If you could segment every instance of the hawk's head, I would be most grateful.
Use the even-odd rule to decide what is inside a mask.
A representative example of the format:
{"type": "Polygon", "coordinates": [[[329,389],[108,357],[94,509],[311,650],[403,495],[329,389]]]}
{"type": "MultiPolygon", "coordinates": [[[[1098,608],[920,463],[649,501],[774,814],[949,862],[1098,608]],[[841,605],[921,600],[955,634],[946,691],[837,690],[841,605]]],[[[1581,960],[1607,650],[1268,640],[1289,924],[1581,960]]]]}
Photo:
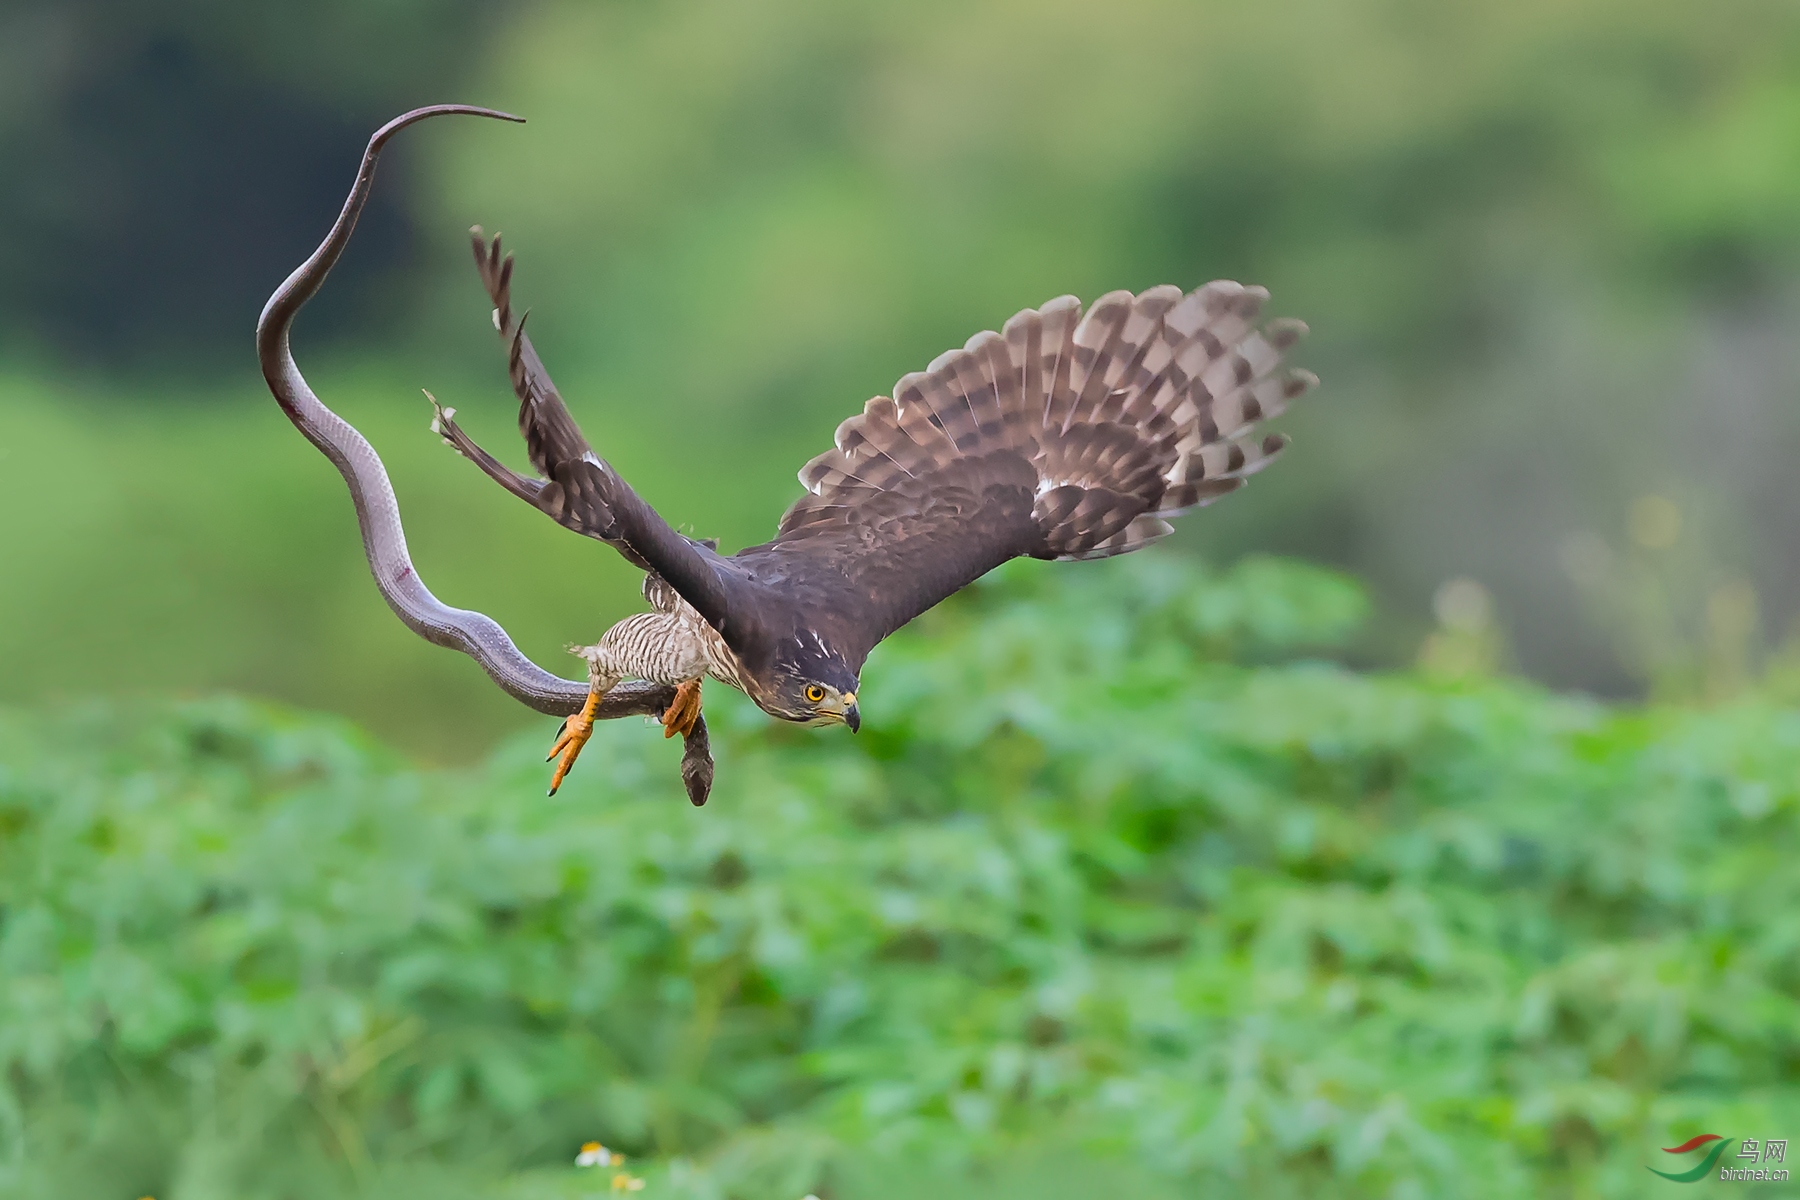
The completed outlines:
{"type": "Polygon", "coordinates": [[[830,649],[816,633],[804,632],[780,643],[770,668],[757,682],[754,698],[763,710],[782,719],[809,725],[847,724],[854,733],[861,726],[857,702],[858,675],[840,655],[830,649]]]}

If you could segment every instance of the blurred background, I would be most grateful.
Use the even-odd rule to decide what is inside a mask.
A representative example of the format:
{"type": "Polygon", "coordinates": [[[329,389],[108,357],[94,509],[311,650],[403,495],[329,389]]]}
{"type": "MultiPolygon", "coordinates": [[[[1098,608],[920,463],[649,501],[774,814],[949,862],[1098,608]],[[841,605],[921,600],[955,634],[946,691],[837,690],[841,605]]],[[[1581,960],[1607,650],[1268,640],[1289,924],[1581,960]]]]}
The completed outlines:
{"type": "Polygon", "coordinates": [[[1771,0],[1288,0],[826,4],[811,0],[159,0],[0,2],[0,1198],[587,1200],[643,1180],[646,1200],[1518,1197],[1641,1196],[1646,1164],[1699,1131],[1776,1140],[1800,1132],[1800,527],[1800,350],[1800,7],[1771,0]],[[502,360],[468,254],[469,226],[504,231],[537,343],[591,440],[672,522],[735,547],[764,540],[839,421],[947,348],[1053,296],[1237,277],[1314,327],[1297,356],[1324,384],[1286,419],[1290,457],[1152,552],[1082,567],[1013,563],[878,648],[867,669],[861,735],[783,729],[722,688],[707,693],[720,779],[707,808],[683,802],[673,745],[636,722],[610,722],[556,798],[542,796],[550,726],[392,618],[369,578],[344,485],[271,402],[251,349],[261,303],[330,226],[371,130],[411,106],[454,100],[513,110],[530,122],[431,121],[392,146],[351,250],[296,329],[296,354],[321,396],[365,431],[390,465],[421,574],[444,600],[495,615],[537,660],[576,676],[563,650],[643,606],[630,568],[500,491],[428,433],[427,387],[483,442],[522,463],[502,360]],[[588,1139],[607,1141],[607,1169],[573,1165],[588,1139]]]}
{"type": "Polygon", "coordinates": [[[506,233],[541,350],[591,438],[668,518],[733,547],[764,539],[838,420],[943,350],[1049,296],[1227,277],[1261,283],[1315,331],[1299,355],[1325,386],[1287,421],[1292,457],[1248,492],[1181,524],[1178,547],[1219,561],[1266,549],[1342,566],[1372,587],[1380,616],[1351,654],[1366,663],[1405,664],[1458,595],[1491,611],[1506,663],[1552,685],[1610,695],[1704,693],[1783,642],[1800,604],[1800,564],[1788,547],[1800,504],[1787,467],[1799,446],[1800,14],[1769,1],[1573,0],[1210,3],[833,5],[797,0],[628,3],[296,0],[273,11],[203,0],[8,4],[0,25],[0,702],[234,689],[346,713],[421,755],[466,759],[527,719],[468,663],[404,632],[369,585],[342,484],[282,418],[258,379],[249,334],[262,301],[330,224],[371,129],[414,104],[458,99],[523,113],[527,126],[445,121],[410,133],[394,150],[348,258],[297,330],[297,355],[323,396],[366,430],[391,466],[423,575],[444,599],[495,614],[537,658],[573,675],[560,652],[639,604],[629,569],[501,493],[426,433],[428,387],[517,462],[511,403],[465,243],[471,223],[506,233]]]}

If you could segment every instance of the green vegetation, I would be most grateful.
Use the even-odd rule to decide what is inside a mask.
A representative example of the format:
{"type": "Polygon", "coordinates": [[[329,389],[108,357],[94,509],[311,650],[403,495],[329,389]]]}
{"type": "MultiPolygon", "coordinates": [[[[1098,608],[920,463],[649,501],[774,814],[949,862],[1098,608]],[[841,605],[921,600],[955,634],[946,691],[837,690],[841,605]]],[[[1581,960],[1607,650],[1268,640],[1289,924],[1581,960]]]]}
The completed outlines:
{"type": "Polygon", "coordinates": [[[316,1200],[329,1197],[566,1199],[608,1192],[610,1174],[570,1164],[590,1137],[627,1153],[646,1200],[1173,1197],[1643,1196],[1657,1149],[1696,1134],[1800,1136],[1800,577],[1793,461],[1800,436],[1800,9],[1763,0],[1334,0],[919,3],[294,0],[277,12],[208,0],[25,2],[0,15],[0,705],[0,884],[0,1200],[316,1200]],[[497,491],[426,432],[425,386],[514,463],[513,406],[463,241],[470,223],[505,231],[537,342],[594,443],[672,522],[735,547],[764,539],[837,422],[906,371],[1048,296],[1238,276],[1315,327],[1298,357],[1325,385],[1284,420],[1291,457],[1139,562],[1006,569],[876,651],[861,736],[784,729],[713,688],[719,788],[704,811],[684,803],[673,745],[634,721],[605,727],[558,798],[543,798],[549,727],[392,619],[369,581],[342,484],[268,400],[248,345],[258,303],[329,224],[370,128],[407,105],[445,98],[515,109],[529,125],[444,121],[410,132],[385,163],[365,228],[295,338],[310,378],[388,459],[421,573],[445,600],[492,613],[546,666],[638,605],[634,571],[497,491]],[[1276,559],[1237,559],[1248,550],[1298,555],[1353,571],[1362,584],[1276,559]],[[1512,673],[1646,702],[1604,704],[1523,683],[1512,673]]]}
{"type": "Polygon", "coordinates": [[[1340,576],[1264,559],[1219,574],[1155,553],[1083,569],[1016,564],[880,648],[867,671],[862,735],[783,729],[712,691],[721,783],[705,810],[681,800],[675,747],[635,721],[604,727],[561,795],[543,798],[545,727],[504,747],[478,770],[419,771],[341,723],[228,700],[0,717],[0,1195],[208,1200],[340,1196],[566,1198],[607,1193],[607,1173],[570,1165],[586,1138],[623,1150],[654,1197],[1075,1196],[1641,1196],[1653,1149],[1701,1132],[1791,1137],[1800,1125],[1800,718],[1766,685],[1720,708],[1611,709],[1445,666],[1481,657],[1437,651],[1431,671],[1363,676],[1306,656],[1342,643],[1364,615],[1361,594],[1340,576]]]}

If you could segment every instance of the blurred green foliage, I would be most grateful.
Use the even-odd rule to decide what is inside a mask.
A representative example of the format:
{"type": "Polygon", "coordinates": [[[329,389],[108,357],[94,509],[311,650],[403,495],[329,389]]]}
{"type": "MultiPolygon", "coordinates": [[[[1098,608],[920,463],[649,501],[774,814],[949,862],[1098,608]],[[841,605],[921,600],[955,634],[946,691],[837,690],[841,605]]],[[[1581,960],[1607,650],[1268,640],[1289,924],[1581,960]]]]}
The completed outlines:
{"type": "Polygon", "coordinates": [[[1655,1148],[1703,1130],[1784,1138],[1800,1127],[1799,642],[1783,638],[1800,600],[1793,473],[1800,381],[1800,15],[1774,0],[1594,0],[824,5],[815,0],[231,5],[22,2],[0,19],[0,703],[0,825],[0,1196],[563,1198],[607,1193],[607,1173],[569,1165],[588,1137],[627,1152],[647,1200],[1065,1196],[1638,1196],[1655,1148]],[[371,586],[340,481],[274,409],[249,360],[259,301],[325,229],[369,129],[405,106],[449,98],[522,111],[524,128],[447,120],[410,133],[384,168],[368,223],[295,341],[313,381],[388,457],[422,574],[446,600],[492,613],[543,663],[641,605],[628,567],[496,491],[424,431],[428,385],[495,449],[512,448],[511,403],[462,241],[470,223],[506,231],[537,341],[594,443],[673,521],[736,546],[764,539],[835,423],[906,371],[1048,296],[1237,275],[1316,328],[1300,357],[1326,386],[1287,420],[1295,451],[1250,492],[1184,522],[1175,551],[1077,568],[1015,564],[879,648],[867,671],[861,736],[778,728],[723,688],[709,693],[721,782],[704,811],[681,802],[675,747],[633,721],[604,728],[561,795],[542,798],[548,727],[393,620],[371,586]],[[1651,701],[1612,708],[1506,679],[1509,669],[1651,701]],[[1209,569],[1259,547],[1349,566],[1375,591],[1274,558],[1209,569]],[[1362,676],[1312,657],[1418,666],[1362,676]],[[345,714],[314,718],[217,689],[345,714]]]}
{"type": "MultiPolygon", "coordinates": [[[[331,220],[368,131],[421,94],[453,89],[476,61],[483,35],[505,7],[463,0],[291,0],[272,7],[215,0],[11,0],[0,8],[0,325],[0,353],[55,368],[131,367],[189,379],[244,360],[249,328],[267,293],[317,241],[316,226],[331,220]]],[[[402,189],[388,189],[369,212],[366,254],[345,273],[331,325],[391,330],[374,286],[410,256],[412,229],[402,189]]]]}
{"type": "MultiPolygon", "coordinates": [[[[0,526],[6,549],[0,582],[0,697],[72,700],[110,693],[141,697],[226,688],[287,698],[310,707],[343,711],[411,748],[462,762],[478,758],[499,735],[532,720],[466,659],[424,643],[395,621],[370,580],[349,498],[335,473],[269,401],[246,409],[148,402],[125,409],[75,388],[40,385],[10,390],[18,404],[0,406],[0,510],[16,517],[0,526]],[[19,452],[25,446],[80,446],[81,479],[72,487],[69,458],[19,452]]],[[[643,606],[638,582],[609,549],[566,532],[490,486],[426,430],[430,409],[423,396],[389,374],[327,372],[315,381],[386,453],[397,480],[413,553],[425,579],[449,601],[495,614],[538,660],[574,676],[577,664],[562,653],[564,644],[643,606]]]]}
{"type": "Polygon", "coordinates": [[[474,770],[421,772],[343,724],[225,700],[0,717],[0,1195],[132,1197],[506,1196],[531,1200],[607,1194],[606,1174],[570,1165],[589,1137],[626,1152],[653,1197],[1132,1196],[1640,1196],[1654,1149],[1703,1129],[1762,1138],[1800,1129],[1800,716],[1761,690],[1718,708],[1608,709],[1467,670],[1361,676],[1305,656],[1341,643],[1367,613],[1361,592],[1338,575],[1259,558],[1222,574],[1155,552],[1076,571],[1017,563],[882,646],[868,665],[862,735],[779,728],[721,689],[709,693],[721,778],[708,808],[683,803],[672,745],[635,721],[604,726],[561,794],[543,798],[545,724],[474,770]]]}
{"type": "Polygon", "coordinates": [[[1325,386],[1282,423],[1297,438],[1290,458],[1247,493],[1182,523],[1177,544],[1221,562],[1257,548],[1351,568],[1378,597],[1362,660],[1401,664],[1429,631],[1429,597],[1466,575],[1490,590],[1505,661],[1548,683],[1622,695],[1686,677],[1719,612],[1755,598],[1737,641],[1751,667],[1783,640],[1800,601],[1800,560],[1787,551],[1800,509],[1789,466],[1800,438],[1797,265],[1800,261],[1800,16],[1772,0],[1540,0],[1439,5],[1411,0],[864,5],[772,0],[471,6],[456,0],[363,5],[311,0],[272,13],[201,0],[158,6],[26,2],[0,14],[0,197],[0,308],[0,701],[234,688],[347,714],[403,747],[467,761],[524,720],[479,675],[399,630],[366,581],[338,480],[277,415],[252,367],[248,335],[259,301],[325,229],[372,125],[412,103],[456,97],[523,112],[525,127],[450,120],[409,132],[383,168],[373,218],[296,334],[301,363],[391,459],[425,576],[449,601],[491,610],[543,661],[638,606],[630,571],[503,497],[423,433],[418,387],[431,387],[497,450],[515,448],[510,401],[463,242],[469,224],[503,230],[520,256],[518,292],[550,367],[598,448],[672,520],[735,547],[763,540],[798,489],[792,474],[864,399],[1019,308],[1057,295],[1233,276],[1271,286],[1275,310],[1313,323],[1300,357],[1325,386]],[[1630,512],[1646,499],[1676,506],[1680,535],[1650,552],[1630,540],[1630,512]],[[146,336],[161,357],[132,375],[81,369],[146,336]],[[30,330],[79,316],[89,344],[58,358],[30,330]],[[237,373],[205,372],[216,338],[238,339],[237,373]]]}

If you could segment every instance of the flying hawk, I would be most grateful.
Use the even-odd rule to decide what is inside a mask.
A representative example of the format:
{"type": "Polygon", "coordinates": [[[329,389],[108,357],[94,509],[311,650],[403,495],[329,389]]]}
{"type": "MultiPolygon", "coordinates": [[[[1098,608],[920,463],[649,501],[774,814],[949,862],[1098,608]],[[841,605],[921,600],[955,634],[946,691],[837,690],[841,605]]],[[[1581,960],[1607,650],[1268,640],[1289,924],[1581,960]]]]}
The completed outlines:
{"type": "Polygon", "coordinates": [[[552,750],[554,794],[599,719],[660,713],[667,734],[683,733],[682,780],[694,805],[706,802],[714,771],[700,705],[700,681],[709,676],[743,691],[770,715],[795,723],[859,725],[860,668],[880,639],[1011,557],[1090,559],[1130,552],[1170,533],[1169,519],[1237,489],[1287,444],[1255,428],[1317,382],[1309,372],[1282,367],[1281,356],[1306,330],[1297,320],[1258,321],[1266,291],[1219,280],[1186,295],[1173,286],[1107,294],[1086,311],[1068,295],[1024,312],[909,375],[838,427],[834,446],[799,471],[806,492],[782,517],[774,540],[722,557],[713,542],[679,535],[589,446],[558,395],[511,305],[512,259],[474,228],[475,256],[505,345],[534,478],[510,470],[473,442],[434,399],[433,429],[503,486],[573,530],[609,543],[645,573],[644,594],[655,611],[626,618],[579,652],[589,666],[585,687],[532,664],[490,616],[444,604],[425,586],[411,560],[392,483],[373,446],[311,390],[290,352],[291,325],[343,252],[370,194],[381,149],[403,128],[438,115],[463,114],[519,122],[520,117],[470,105],[432,105],[397,116],[371,136],[349,196],[325,239],[270,297],[257,324],[257,352],[267,386],[292,423],[337,466],[352,495],[371,572],[400,621],[429,641],[466,652],[515,700],[567,719],[552,750]]]}
{"type": "Polygon", "coordinates": [[[1172,286],[1107,294],[1085,311],[1072,295],[1026,310],[912,373],[837,427],[835,445],[798,472],[806,492],[783,514],[774,540],[727,555],[670,527],[584,439],[511,306],[513,258],[477,227],[471,231],[475,257],[503,341],[534,478],[512,471],[475,443],[435,399],[432,429],[501,485],[574,531],[609,543],[646,574],[642,592],[655,611],[625,618],[578,653],[589,665],[588,703],[565,722],[552,749],[554,794],[592,732],[597,706],[622,679],[637,679],[678,688],[662,719],[666,736],[691,731],[707,676],[742,691],[769,715],[799,724],[859,726],[860,673],[869,652],[884,636],[1012,557],[1091,560],[1134,551],[1172,532],[1168,520],[1235,490],[1282,451],[1287,439],[1255,428],[1317,382],[1309,372],[1282,367],[1282,355],[1306,330],[1298,320],[1257,322],[1267,291],[1218,280],[1187,294],[1172,286]]]}

